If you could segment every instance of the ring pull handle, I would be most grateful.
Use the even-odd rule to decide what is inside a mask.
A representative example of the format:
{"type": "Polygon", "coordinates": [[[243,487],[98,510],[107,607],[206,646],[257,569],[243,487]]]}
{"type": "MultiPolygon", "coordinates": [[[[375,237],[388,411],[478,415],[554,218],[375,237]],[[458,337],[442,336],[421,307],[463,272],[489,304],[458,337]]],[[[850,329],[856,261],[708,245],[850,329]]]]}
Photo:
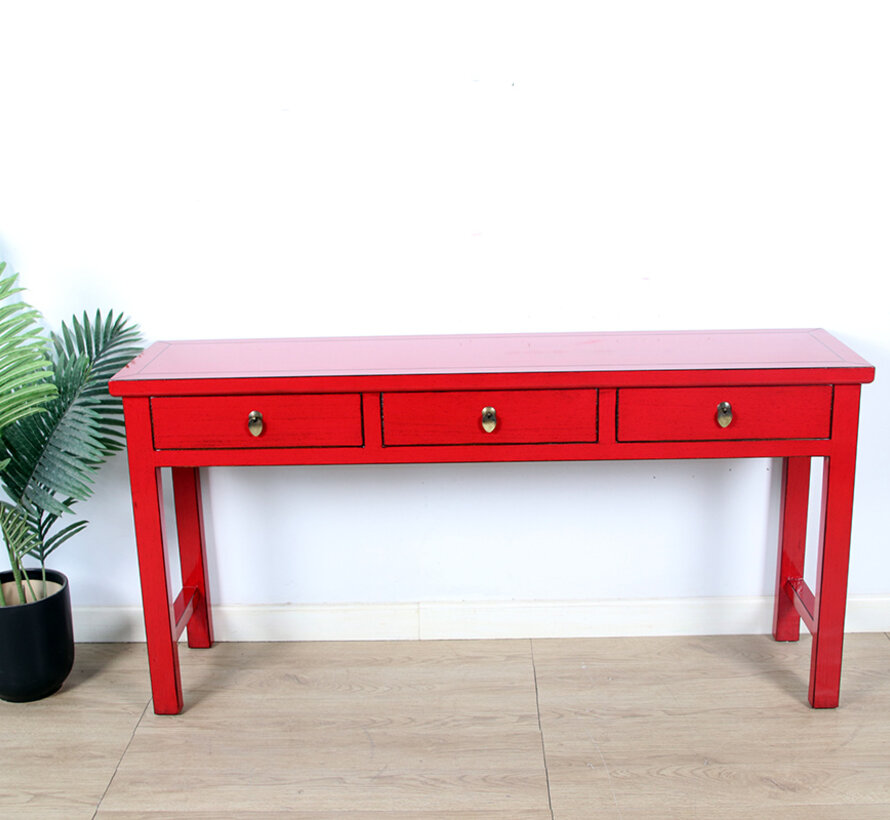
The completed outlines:
{"type": "Polygon", "coordinates": [[[481,423],[483,429],[486,433],[490,433],[494,431],[497,425],[497,419],[495,407],[487,406],[482,409],[481,423]]]}
{"type": "Polygon", "coordinates": [[[257,437],[262,434],[264,427],[263,417],[261,412],[257,411],[251,411],[248,416],[248,420],[247,424],[249,432],[254,436],[257,437]]]}
{"type": "Polygon", "coordinates": [[[730,402],[724,401],[719,403],[717,410],[717,414],[716,418],[717,422],[721,428],[725,428],[729,426],[733,419],[732,407],[730,402]]]}

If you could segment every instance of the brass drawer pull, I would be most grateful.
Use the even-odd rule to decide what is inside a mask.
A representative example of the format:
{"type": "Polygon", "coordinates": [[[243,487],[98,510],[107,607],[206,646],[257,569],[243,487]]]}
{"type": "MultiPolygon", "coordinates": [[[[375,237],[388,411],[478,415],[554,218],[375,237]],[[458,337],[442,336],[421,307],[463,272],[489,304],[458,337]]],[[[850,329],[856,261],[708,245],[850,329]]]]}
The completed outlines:
{"type": "Polygon", "coordinates": [[[497,419],[495,407],[487,406],[482,409],[481,423],[483,429],[486,433],[490,433],[494,431],[497,425],[497,419]]]}
{"type": "Polygon", "coordinates": [[[720,427],[725,428],[729,426],[733,420],[732,407],[730,402],[724,401],[718,404],[716,420],[720,427]]]}
{"type": "Polygon", "coordinates": [[[262,434],[264,427],[263,417],[261,412],[257,411],[250,411],[247,424],[249,432],[254,436],[257,437],[262,434]]]}

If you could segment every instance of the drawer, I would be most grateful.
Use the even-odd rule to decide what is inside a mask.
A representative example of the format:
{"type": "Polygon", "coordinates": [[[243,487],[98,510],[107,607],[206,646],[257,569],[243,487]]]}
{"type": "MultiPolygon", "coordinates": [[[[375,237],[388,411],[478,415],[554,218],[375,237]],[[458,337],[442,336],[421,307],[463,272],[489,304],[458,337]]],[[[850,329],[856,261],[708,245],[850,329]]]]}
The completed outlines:
{"type": "Polygon", "coordinates": [[[272,395],[161,397],[151,399],[154,445],[158,449],[361,446],[363,442],[360,394],[301,394],[297,395],[272,395]],[[248,426],[249,415],[255,411],[262,415],[262,430],[258,436],[253,435],[248,426]]]}
{"type": "Polygon", "coordinates": [[[628,388],[618,390],[618,416],[617,437],[620,442],[768,439],[817,439],[830,437],[832,400],[832,387],[828,385],[812,386],[665,388],[628,388]],[[731,408],[731,419],[725,428],[718,423],[719,405],[727,401],[731,408]]]}
{"type": "Polygon", "coordinates": [[[449,391],[443,392],[387,393],[383,395],[383,439],[386,446],[419,445],[578,443],[597,441],[597,391],[585,389],[563,390],[449,391]],[[482,424],[483,408],[494,408],[495,427],[487,433],[482,424]]]}

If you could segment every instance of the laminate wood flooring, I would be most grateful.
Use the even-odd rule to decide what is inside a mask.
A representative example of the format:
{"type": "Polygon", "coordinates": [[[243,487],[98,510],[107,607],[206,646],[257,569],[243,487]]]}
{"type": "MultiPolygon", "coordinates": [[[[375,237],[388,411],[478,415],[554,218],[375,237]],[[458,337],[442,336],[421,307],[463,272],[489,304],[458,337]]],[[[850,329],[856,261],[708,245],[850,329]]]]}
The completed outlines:
{"type": "Polygon", "coordinates": [[[152,713],[144,644],[78,645],[74,672],[58,694],[33,704],[0,703],[0,818],[136,820],[294,817],[298,820],[457,820],[532,820],[606,818],[760,818],[853,820],[890,817],[890,636],[881,633],[847,635],[840,709],[812,711],[806,703],[809,637],[795,644],[776,643],[766,636],[548,640],[218,644],[211,650],[181,649],[186,708],[178,717],[152,713]]]}

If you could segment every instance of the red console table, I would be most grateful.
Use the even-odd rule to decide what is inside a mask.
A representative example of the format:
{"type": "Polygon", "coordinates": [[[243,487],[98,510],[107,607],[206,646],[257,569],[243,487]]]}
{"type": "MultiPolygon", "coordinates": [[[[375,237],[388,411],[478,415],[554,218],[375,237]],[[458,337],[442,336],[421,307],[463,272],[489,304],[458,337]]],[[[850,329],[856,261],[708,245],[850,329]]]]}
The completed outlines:
{"type": "Polygon", "coordinates": [[[212,638],[198,468],[217,465],[343,464],[739,457],[783,458],[782,497],[774,626],[776,640],[797,640],[801,619],[813,635],[808,701],[816,708],[838,704],[847,583],[860,387],[874,378],[874,368],[824,330],[745,331],[446,336],[162,342],[152,345],[111,381],[111,393],[123,397],[135,522],[154,707],[157,713],[179,713],[183,705],[176,640],[187,626],[190,647],[210,647],[212,638]],[[811,457],[825,457],[816,588],[810,589],[802,579],[811,457]],[[182,581],[181,591],[173,596],[166,558],[160,468],[172,468],[182,581]]]}

